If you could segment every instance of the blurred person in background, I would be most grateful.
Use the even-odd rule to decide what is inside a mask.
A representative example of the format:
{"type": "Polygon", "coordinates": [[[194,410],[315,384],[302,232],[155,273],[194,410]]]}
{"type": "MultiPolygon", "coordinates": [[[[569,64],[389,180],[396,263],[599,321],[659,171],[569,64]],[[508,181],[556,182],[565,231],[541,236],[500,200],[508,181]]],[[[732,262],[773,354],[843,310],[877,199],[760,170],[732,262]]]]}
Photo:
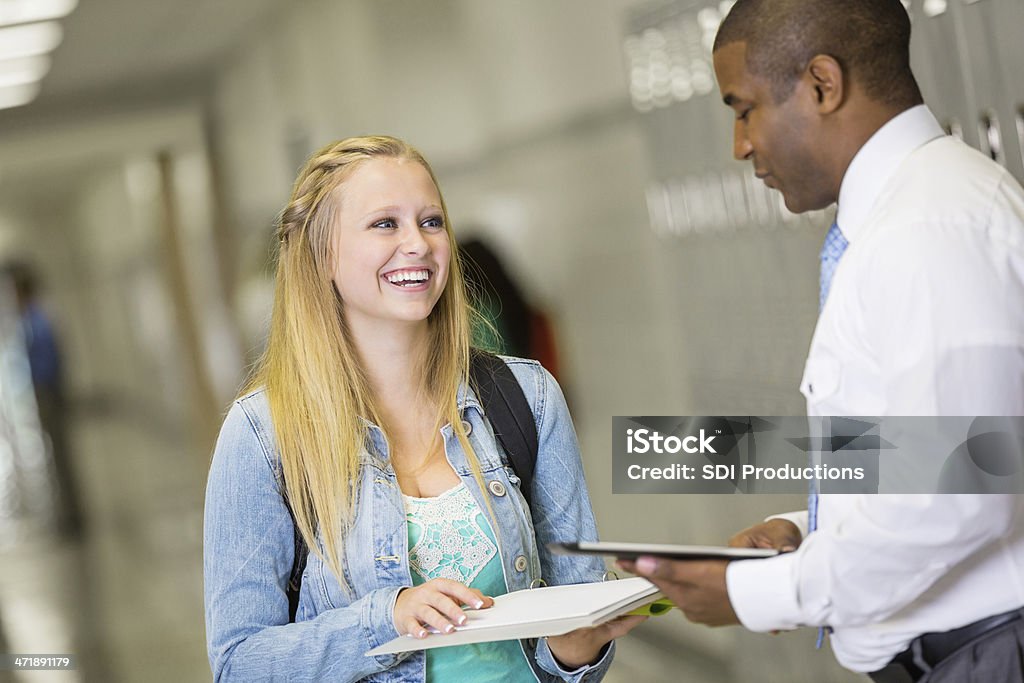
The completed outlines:
{"type": "Polygon", "coordinates": [[[459,250],[466,267],[465,275],[471,300],[484,322],[490,325],[476,324],[473,329],[474,344],[497,353],[530,358],[530,308],[519,287],[511,277],[496,253],[487,243],[476,237],[460,242],[459,250]]]}
{"type": "MultiPolygon", "coordinates": [[[[714,46],[714,65],[724,102],[735,111],[734,150],[796,213],[839,205],[821,254],[820,313],[801,384],[811,416],[1024,416],[1024,190],[1002,166],[945,133],[924,103],[909,64],[910,19],[900,0],[738,0],[721,25],[714,46]]],[[[715,625],[739,623],[762,632],[806,626],[830,627],[832,649],[841,664],[881,682],[1024,681],[1024,495],[819,495],[814,489],[807,511],[772,519],[737,534],[731,543],[793,551],[774,559],[737,562],[678,562],[645,558],[624,565],[655,581],[694,621],[715,625]]]]}
{"type": "Polygon", "coordinates": [[[537,306],[531,305],[494,250],[484,240],[473,238],[460,243],[460,253],[467,262],[466,276],[474,306],[484,319],[473,326],[474,342],[482,348],[501,354],[535,359],[557,379],[564,383],[559,366],[559,351],[550,317],[537,306]]]}
{"type": "Polygon", "coordinates": [[[83,528],[83,519],[73,467],[68,432],[69,407],[66,394],[61,353],[54,326],[39,297],[39,278],[34,267],[27,262],[18,260],[6,263],[0,271],[13,285],[21,323],[41,428],[48,437],[56,482],[56,520],[58,533],[70,537],[78,535],[83,528]]]}
{"type": "Polygon", "coordinates": [[[407,654],[365,657],[364,653],[403,634],[426,638],[429,627],[446,634],[466,620],[462,606],[489,608],[492,596],[529,587],[534,580],[563,584],[601,580],[602,562],[551,556],[544,543],[565,538],[595,539],[596,531],[572,423],[556,381],[536,361],[507,360],[534,413],[539,441],[529,509],[507,469],[489,423],[468,383],[471,324],[460,260],[443,200],[432,172],[420,153],[392,137],[342,139],[314,154],[300,174],[280,221],[276,292],[268,347],[247,389],[229,410],[214,454],[206,496],[204,558],[208,652],[215,680],[359,680],[387,670],[396,681],[587,681],[601,679],[613,656],[611,641],[643,620],[633,617],[547,639],[449,647],[407,654]],[[310,548],[292,624],[288,586],[302,547],[310,548]]]}

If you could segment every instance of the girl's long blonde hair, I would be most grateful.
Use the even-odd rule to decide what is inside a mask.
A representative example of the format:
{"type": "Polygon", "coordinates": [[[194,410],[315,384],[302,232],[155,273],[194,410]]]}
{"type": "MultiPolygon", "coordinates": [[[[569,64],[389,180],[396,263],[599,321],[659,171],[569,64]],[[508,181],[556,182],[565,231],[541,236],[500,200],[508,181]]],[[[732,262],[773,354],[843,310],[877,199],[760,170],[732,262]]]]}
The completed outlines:
{"type": "MultiPolygon", "coordinates": [[[[332,281],[333,264],[341,249],[334,237],[334,215],[344,193],[338,189],[357,166],[372,158],[406,159],[422,164],[437,187],[437,180],[422,154],[404,142],[387,136],[351,137],[326,146],[311,157],[298,176],[290,200],[280,217],[278,232],[280,243],[274,301],[268,344],[249,381],[245,392],[264,386],[268,396],[287,497],[297,527],[308,548],[330,567],[341,585],[348,589],[342,562],[344,535],[355,514],[361,453],[366,447],[367,428],[361,417],[383,427],[370,386],[347,331],[343,307],[332,281]]],[[[449,423],[467,455],[482,492],[486,490],[478,461],[468,440],[457,405],[459,385],[468,381],[471,317],[459,256],[442,196],[441,206],[452,253],[447,283],[428,320],[430,338],[422,369],[422,386],[438,409],[437,427],[449,423]]]]}

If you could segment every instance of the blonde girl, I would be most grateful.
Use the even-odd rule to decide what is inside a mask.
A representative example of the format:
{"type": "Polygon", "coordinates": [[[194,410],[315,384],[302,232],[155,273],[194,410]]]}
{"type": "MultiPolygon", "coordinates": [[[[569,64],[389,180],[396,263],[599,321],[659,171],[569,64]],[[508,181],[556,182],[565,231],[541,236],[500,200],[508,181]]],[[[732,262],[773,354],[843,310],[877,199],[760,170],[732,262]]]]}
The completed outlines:
{"type": "Polygon", "coordinates": [[[496,594],[527,588],[539,578],[553,585],[599,580],[603,569],[599,561],[550,555],[546,541],[597,538],[575,435],[560,389],[550,375],[534,361],[504,358],[522,387],[535,417],[539,447],[528,507],[468,380],[471,310],[447,210],[430,167],[418,151],[391,137],[360,137],[339,141],[315,153],[301,172],[280,221],[276,292],[268,345],[247,389],[228,411],[209,474],[205,519],[205,599],[209,658],[216,680],[569,681],[600,679],[611,660],[611,641],[639,622],[637,617],[555,638],[439,648],[413,654],[366,657],[363,653],[404,633],[425,637],[429,628],[448,633],[465,620],[467,608],[487,609],[496,594]],[[290,622],[287,587],[298,544],[310,548],[294,623],[290,622]]]}

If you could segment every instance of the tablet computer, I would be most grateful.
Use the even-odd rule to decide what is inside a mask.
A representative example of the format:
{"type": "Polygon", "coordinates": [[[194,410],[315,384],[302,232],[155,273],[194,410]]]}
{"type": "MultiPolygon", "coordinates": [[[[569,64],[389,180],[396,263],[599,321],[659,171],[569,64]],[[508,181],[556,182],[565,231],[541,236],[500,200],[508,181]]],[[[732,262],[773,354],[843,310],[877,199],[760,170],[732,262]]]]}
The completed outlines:
{"type": "Polygon", "coordinates": [[[641,556],[650,556],[681,560],[724,559],[728,560],[761,559],[773,557],[781,553],[774,549],[710,546],[655,544],[620,542],[556,542],[548,544],[548,549],[557,554],[613,556],[622,559],[635,559],[641,556]]]}

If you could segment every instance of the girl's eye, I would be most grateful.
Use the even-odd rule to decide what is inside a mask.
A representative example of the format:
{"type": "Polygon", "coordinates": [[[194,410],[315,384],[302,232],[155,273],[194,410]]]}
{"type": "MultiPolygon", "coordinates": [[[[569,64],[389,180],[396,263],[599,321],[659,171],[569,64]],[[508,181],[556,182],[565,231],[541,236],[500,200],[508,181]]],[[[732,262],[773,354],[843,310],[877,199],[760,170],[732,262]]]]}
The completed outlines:
{"type": "Polygon", "coordinates": [[[746,109],[740,113],[737,118],[741,121],[745,121],[749,118],[750,109],[746,109]]]}
{"type": "Polygon", "coordinates": [[[442,217],[439,216],[426,219],[422,224],[422,227],[426,228],[441,229],[444,225],[444,221],[442,217]]]}
{"type": "Polygon", "coordinates": [[[371,226],[375,228],[388,229],[393,229],[397,228],[397,222],[393,219],[389,218],[385,218],[378,221],[371,226]]]}

